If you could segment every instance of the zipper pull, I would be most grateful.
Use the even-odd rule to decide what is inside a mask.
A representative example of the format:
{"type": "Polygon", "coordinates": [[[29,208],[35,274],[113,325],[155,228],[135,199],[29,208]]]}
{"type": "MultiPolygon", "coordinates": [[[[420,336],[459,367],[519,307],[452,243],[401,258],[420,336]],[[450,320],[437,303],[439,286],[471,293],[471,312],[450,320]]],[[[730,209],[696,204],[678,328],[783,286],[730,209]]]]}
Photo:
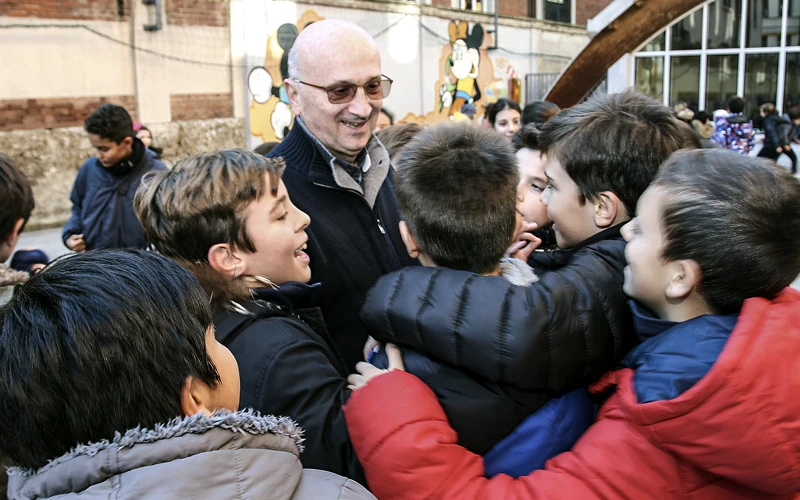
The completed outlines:
{"type": "Polygon", "coordinates": [[[375,219],[377,220],[378,227],[381,233],[384,235],[386,234],[385,230],[379,218],[375,219]]]}

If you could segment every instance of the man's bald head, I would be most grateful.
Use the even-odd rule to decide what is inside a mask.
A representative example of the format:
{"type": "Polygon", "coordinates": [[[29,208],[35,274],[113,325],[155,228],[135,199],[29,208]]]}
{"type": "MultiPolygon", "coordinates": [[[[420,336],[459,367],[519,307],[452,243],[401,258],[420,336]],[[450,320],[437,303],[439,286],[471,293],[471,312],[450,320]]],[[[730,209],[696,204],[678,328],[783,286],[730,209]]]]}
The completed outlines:
{"type": "Polygon", "coordinates": [[[309,67],[314,67],[321,59],[327,59],[343,50],[349,50],[356,47],[362,50],[371,50],[379,54],[377,46],[369,33],[359,26],[351,22],[340,20],[323,20],[308,25],[297,37],[290,51],[288,61],[288,68],[289,78],[307,78],[306,74],[309,67]]]}

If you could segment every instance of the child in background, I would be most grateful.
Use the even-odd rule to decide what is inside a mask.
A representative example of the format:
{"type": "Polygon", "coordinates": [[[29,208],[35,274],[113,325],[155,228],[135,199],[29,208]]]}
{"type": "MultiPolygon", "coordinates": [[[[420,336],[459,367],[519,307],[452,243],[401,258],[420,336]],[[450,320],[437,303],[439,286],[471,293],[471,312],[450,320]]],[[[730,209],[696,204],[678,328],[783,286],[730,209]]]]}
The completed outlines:
{"type": "Polygon", "coordinates": [[[735,96],[730,98],[727,104],[727,114],[716,118],[714,131],[711,140],[725,148],[743,155],[748,155],[755,145],[755,133],[752,121],[743,114],[745,106],[745,101],[741,97],[735,96]]]}
{"type": "Polygon", "coordinates": [[[135,136],[132,119],[123,107],[112,104],[103,104],[86,119],[84,126],[90,141],[97,153],[80,167],[70,197],[73,206],[71,216],[63,228],[62,240],[67,248],[76,252],[102,248],[146,248],[148,244],[140,224],[133,211],[133,197],[144,175],[152,171],[166,170],[166,166],[135,136]]]}
{"type": "MultiPolygon", "coordinates": [[[[373,490],[382,500],[456,498],[509,499],[579,498],[584,499],[686,499],[723,500],[762,498],[790,498],[800,492],[800,447],[796,446],[800,428],[800,383],[796,370],[800,352],[800,292],[787,287],[800,272],[800,182],[774,163],[719,150],[676,152],[638,203],[637,217],[622,230],[627,243],[624,291],[631,297],[637,333],[642,342],[592,390],[599,395],[610,393],[595,422],[571,451],[551,459],[544,469],[515,481],[504,475],[486,480],[482,460],[456,444],[456,437],[432,392],[416,378],[400,371],[386,372],[364,364],[350,380],[356,390],[345,408],[350,434],[373,490]]],[[[390,350],[390,369],[403,369],[396,350],[390,350]]]]}
{"type": "Polygon", "coordinates": [[[192,275],[176,263],[154,253],[135,250],[105,250],[59,259],[22,285],[0,316],[0,401],[0,452],[7,453],[17,467],[10,470],[9,498],[269,498],[273,499],[372,498],[361,486],[333,474],[302,469],[298,456],[302,448],[302,431],[292,420],[237,410],[239,399],[239,367],[230,352],[216,340],[206,295],[192,275]]]}
{"type": "Polygon", "coordinates": [[[521,110],[519,106],[515,101],[509,99],[501,98],[495,102],[488,105],[486,111],[486,117],[490,126],[509,142],[520,127],[521,117],[521,110]]]}
{"type": "Polygon", "coordinates": [[[20,236],[34,208],[34,200],[31,186],[27,178],[7,155],[0,153],[0,307],[10,300],[15,286],[25,282],[29,273],[16,270],[3,264],[12,254],[20,236]]]}
{"type": "MultiPolygon", "coordinates": [[[[541,196],[547,186],[547,181],[544,169],[547,160],[539,144],[540,129],[536,125],[530,124],[525,126],[515,133],[512,139],[512,144],[518,164],[520,180],[518,187],[518,196],[517,209],[526,224],[537,224],[532,234],[540,239],[542,243],[535,249],[541,251],[554,250],[557,246],[554,233],[551,228],[552,222],[547,214],[547,208],[541,201],[541,196]]],[[[517,245],[508,250],[513,253],[525,247],[517,245]]]]}
{"type": "Polygon", "coordinates": [[[136,132],[136,137],[142,141],[146,148],[155,153],[157,159],[161,159],[162,149],[153,145],[154,139],[151,130],[147,127],[134,121],[134,129],[136,132]]]}

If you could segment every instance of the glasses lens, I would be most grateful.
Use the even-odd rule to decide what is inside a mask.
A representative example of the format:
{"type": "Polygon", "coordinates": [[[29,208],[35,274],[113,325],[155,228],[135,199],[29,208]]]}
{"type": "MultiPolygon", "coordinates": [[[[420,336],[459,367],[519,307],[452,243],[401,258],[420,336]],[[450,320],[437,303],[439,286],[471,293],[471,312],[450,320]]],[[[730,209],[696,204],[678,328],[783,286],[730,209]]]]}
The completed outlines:
{"type": "Polygon", "coordinates": [[[340,104],[350,102],[355,95],[357,88],[355,85],[340,85],[335,87],[327,89],[328,99],[331,104],[340,104]]]}
{"type": "Polygon", "coordinates": [[[380,81],[382,93],[382,98],[385,98],[389,96],[391,89],[392,85],[392,81],[387,79],[383,79],[380,81]]]}

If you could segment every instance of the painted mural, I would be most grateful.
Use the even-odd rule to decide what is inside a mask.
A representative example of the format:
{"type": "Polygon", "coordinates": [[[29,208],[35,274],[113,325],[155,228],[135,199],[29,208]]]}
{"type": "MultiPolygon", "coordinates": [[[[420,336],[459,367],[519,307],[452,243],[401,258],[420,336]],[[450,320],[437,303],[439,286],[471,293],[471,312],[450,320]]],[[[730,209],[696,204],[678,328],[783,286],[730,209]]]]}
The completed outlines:
{"type": "Polygon", "coordinates": [[[311,23],[325,19],[311,9],[303,13],[295,24],[287,23],[282,25],[268,37],[263,67],[253,68],[248,77],[248,86],[253,97],[250,106],[250,132],[255,137],[260,137],[263,142],[279,141],[285,137],[292,125],[294,118],[283,83],[288,74],[288,54],[299,32],[311,23]]]}
{"type": "MultiPolygon", "coordinates": [[[[435,102],[425,116],[409,114],[401,119],[397,123],[415,122],[421,124],[429,124],[445,120],[462,121],[480,117],[485,113],[485,105],[507,94],[505,76],[507,61],[497,58],[499,75],[487,50],[493,43],[491,36],[480,23],[471,25],[467,22],[452,20],[448,25],[449,42],[443,45],[439,62],[439,75],[434,84],[435,102]]],[[[313,22],[324,19],[311,9],[303,13],[295,24],[287,23],[282,25],[268,37],[263,66],[253,68],[248,75],[248,85],[252,98],[250,105],[250,133],[265,142],[279,141],[288,134],[294,118],[283,83],[288,73],[288,53],[300,31],[313,22]]]]}
{"type": "Polygon", "coordinates": [[[497,100],[503,93],[503,80],[495,76],[495,68],[491,57],[489,57],[487,48],[493,44],[491,35],[487,33],[481,24],[475,24],[470,28],[469,22],[451,20],[448,25],[449,44],[443,46],[439,63],[440,73],[434,85],[436,100],[432,111],[423,116],[409,114],[399,122],[413,122],[421,124],[429,124],[448,119],[456,121],[471,120],[484,114],[486,104],[497,100]]]}

